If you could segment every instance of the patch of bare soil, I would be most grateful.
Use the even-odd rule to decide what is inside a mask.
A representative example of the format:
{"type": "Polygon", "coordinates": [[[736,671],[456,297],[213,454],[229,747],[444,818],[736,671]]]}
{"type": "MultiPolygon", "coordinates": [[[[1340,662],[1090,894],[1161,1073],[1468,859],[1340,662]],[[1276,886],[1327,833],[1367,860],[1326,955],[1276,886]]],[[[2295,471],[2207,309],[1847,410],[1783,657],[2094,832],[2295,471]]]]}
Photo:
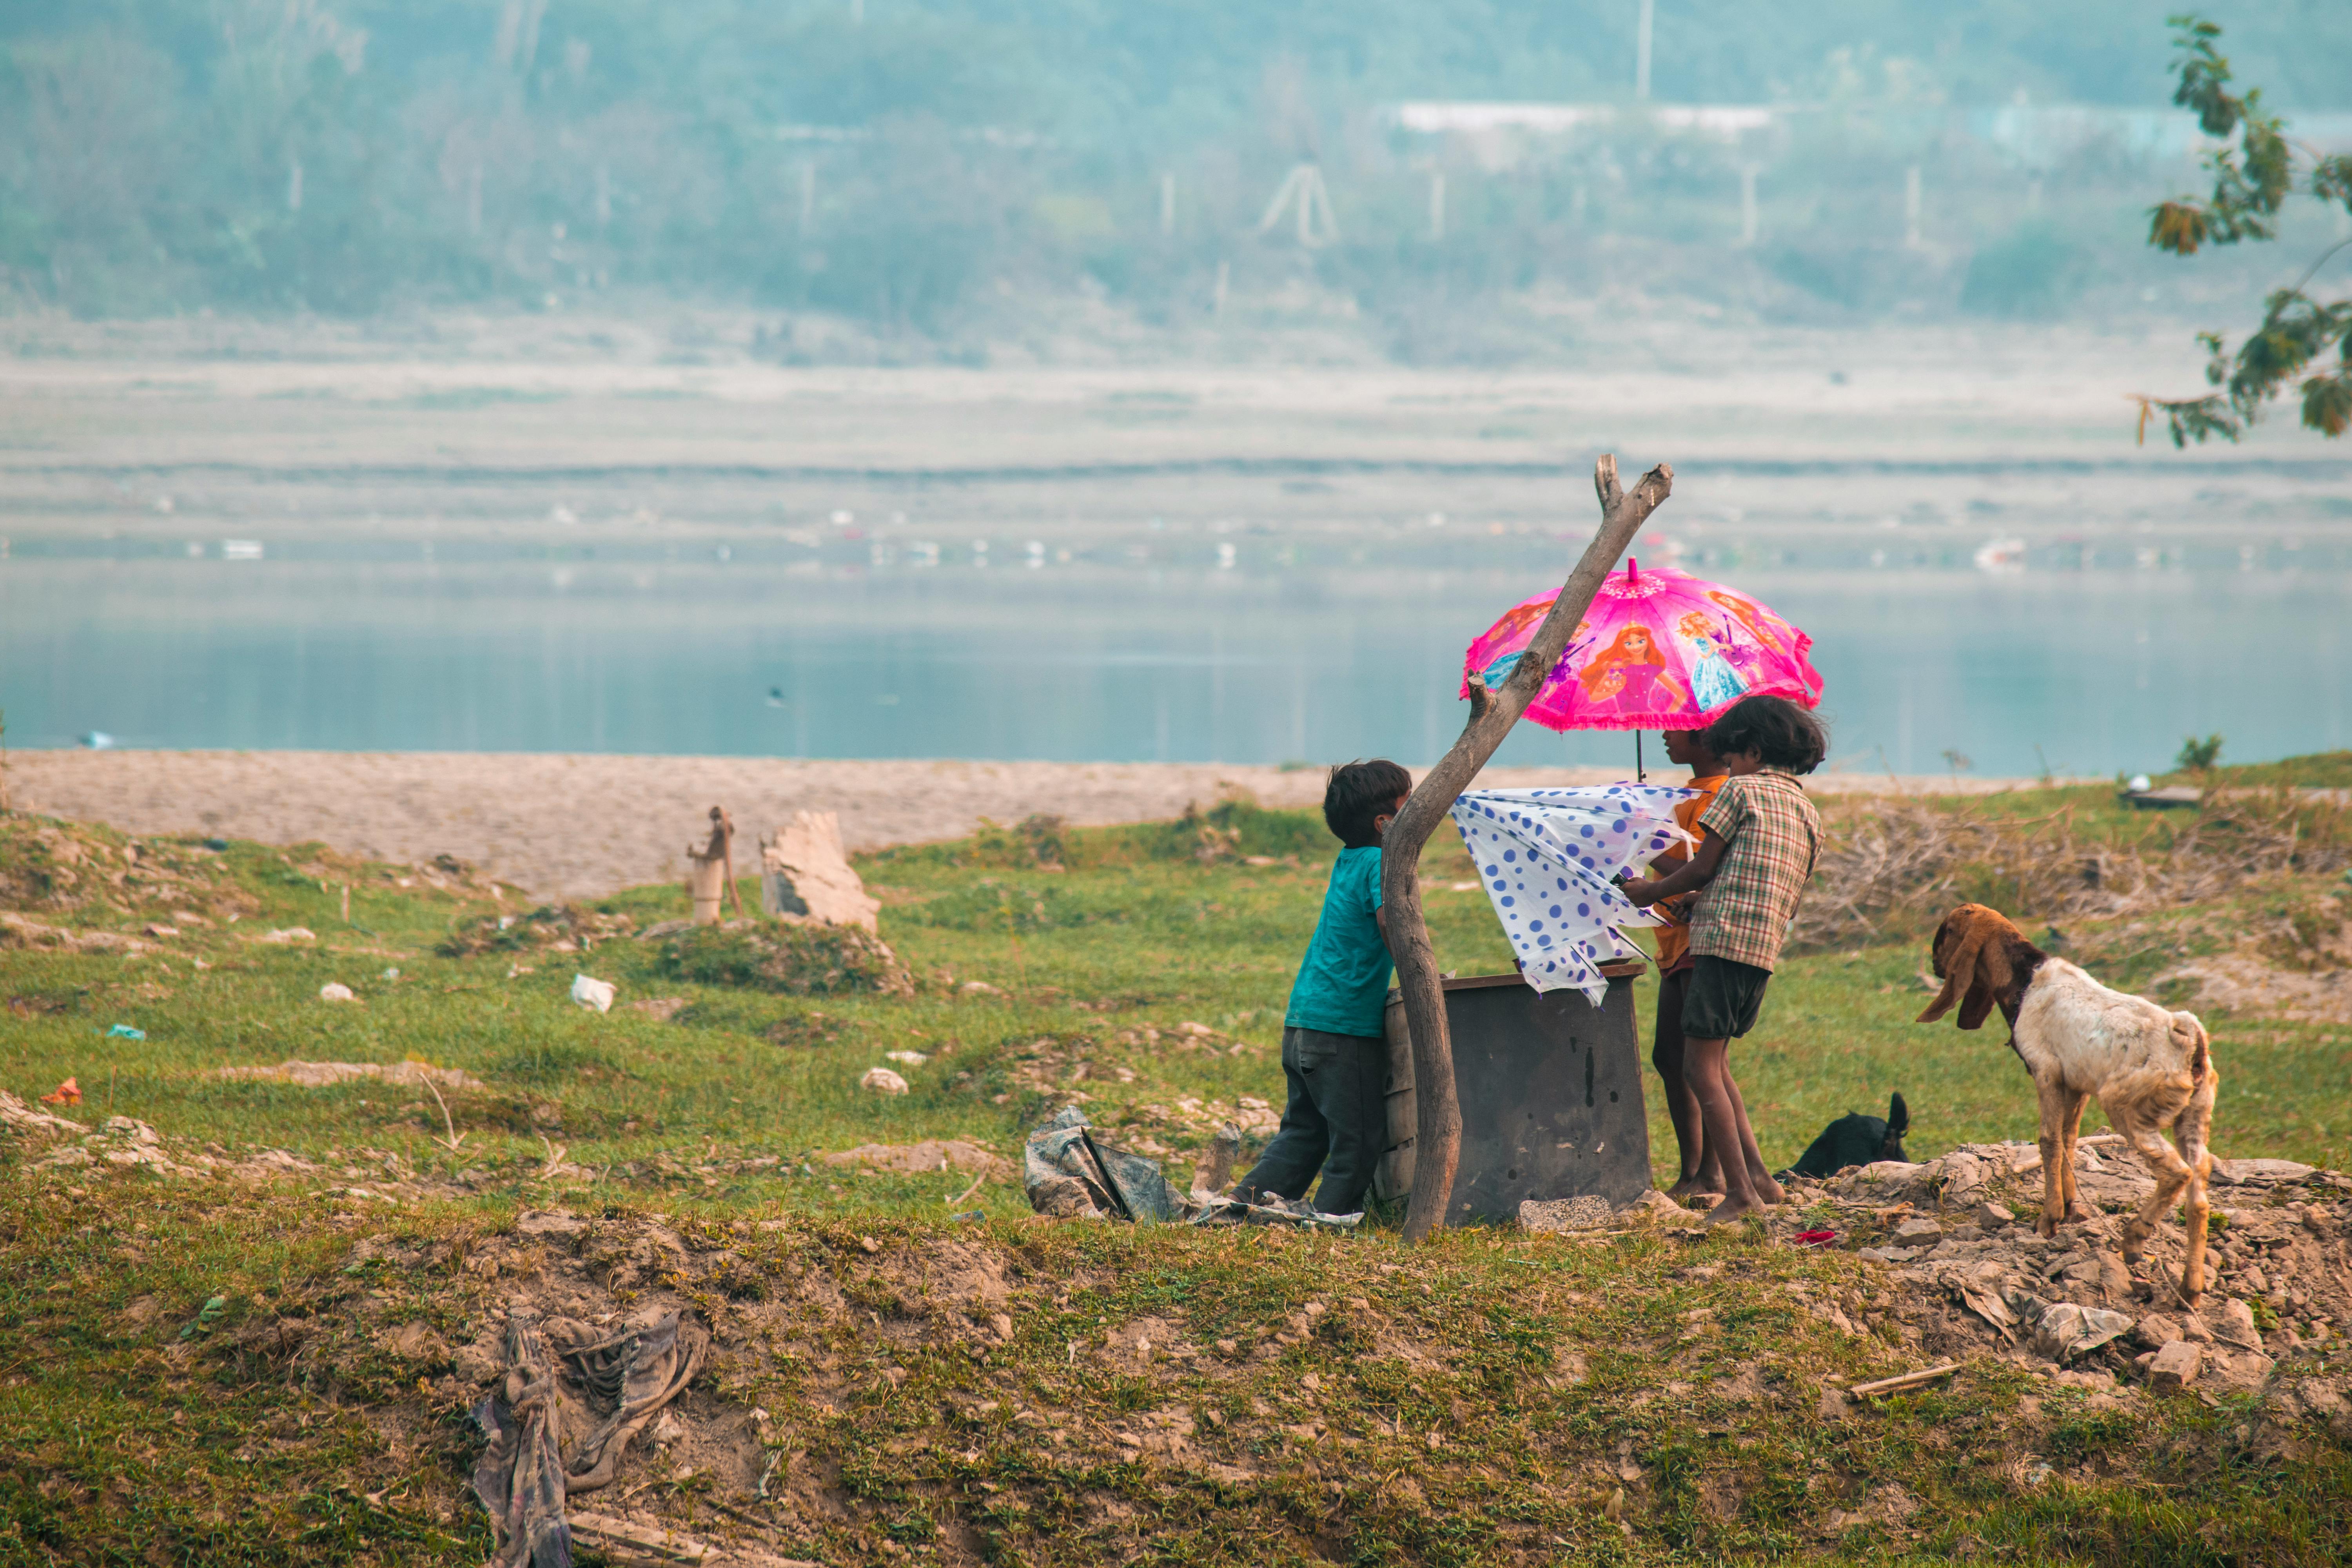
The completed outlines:
{"type": "Polygon", "coordinates": [[[2352,1026],[2352,967],[2315,972],[2281,966],[2256,951],[2242,950],[2198,958],[2159,975],[2153,984],[2182,983],[2190,987],[2182,1005],[2199,1010],[2244,1015],[2289,1022],[2352,1026]]]}
{"type": "Polygon", "coordinates": [[[2259,908],[2243,912],[2229,930],[2229,944],[2222,952],[2201,954],[2157,977],[2156,984],[2175,983],[2186,987],[2190,1005],[2207,1010],[2316,1024],[2352,1024],[2352,889],[2288,888],[2259,908]]]}

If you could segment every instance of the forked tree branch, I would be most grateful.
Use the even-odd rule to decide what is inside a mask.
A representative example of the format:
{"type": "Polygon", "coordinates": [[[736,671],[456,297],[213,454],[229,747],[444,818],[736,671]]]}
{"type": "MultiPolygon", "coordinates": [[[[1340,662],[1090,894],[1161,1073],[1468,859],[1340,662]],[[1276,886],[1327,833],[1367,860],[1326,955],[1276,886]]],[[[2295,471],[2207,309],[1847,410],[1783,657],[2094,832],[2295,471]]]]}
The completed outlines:
{"type": "Polygon", "coordinates": [[[1412,1044],[1416,1113],[1414,1175],[1403,1237],[1417,1243],[1443,1226],[1458,1164],[1462,1128],[1441,984],[1421,900],[1417,868],[1426,842],[1542,688],[1608,574],[1650,514],[1671,494],[1672,468],[1661,463],[1627,491],[1620,484],[1613,455],[1597,460],[1594,481],[1603,521],[1524,654],[1499,689],[1488,693],[1474,680],[1472,717],[1450,752],[1425,774],[1389,827],[1383,840],[1382,898],[1412,1044]]]}

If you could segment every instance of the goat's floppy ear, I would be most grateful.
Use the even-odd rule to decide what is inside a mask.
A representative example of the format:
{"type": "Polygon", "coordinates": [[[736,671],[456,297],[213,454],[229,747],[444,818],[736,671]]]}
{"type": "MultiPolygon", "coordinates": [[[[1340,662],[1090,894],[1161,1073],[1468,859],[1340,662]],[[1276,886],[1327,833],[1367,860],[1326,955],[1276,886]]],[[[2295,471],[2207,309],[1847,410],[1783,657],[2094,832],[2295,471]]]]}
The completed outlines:
{"type": "Polygon", "coordinates": [[[1898,1091],[1892,1095],[1886,1121],[1889,1137],[1899,1137],[1906,1133],[1908,1124],[1907,1107],[1903,1097],[1898,1091]]]}
{"type": "Polygon", "coordinates": [[[1914,1022],[1933,1023],[1940,1019],[1958,1000],[1974,975],[1976,953],[1985,939],[1984,929],[1970,917],[1975,906],[1962,905],[1947,915],[1931,943],[1931,962],[1944,984],[1940,992],[1914,1022]]]}
{"type": "Polygon", "coordinates": [[[2015,976],[2008,945],[1998,931],[1989,931],[1975,951],[1975,974],[1959,1010],[1958,1024],[1964,1030],[1979,1029],[2001,997],[2008,994],[2015,976]]]}
{"type": "Polygon", "coordinates": [[[1915,1021],[1932,1024],[1960,1001],[1959,1028],[1973,1030],[1980,1027],[2000,994],[2011,984],[2013,974],[2005,937],[2016,934],[2015,926],[1995,910],[1974,903],[1961,905],[1949,913],[1937,933],[1932,951],[1934,964],[1944,983],[1942,990],[1915,1021]]]}

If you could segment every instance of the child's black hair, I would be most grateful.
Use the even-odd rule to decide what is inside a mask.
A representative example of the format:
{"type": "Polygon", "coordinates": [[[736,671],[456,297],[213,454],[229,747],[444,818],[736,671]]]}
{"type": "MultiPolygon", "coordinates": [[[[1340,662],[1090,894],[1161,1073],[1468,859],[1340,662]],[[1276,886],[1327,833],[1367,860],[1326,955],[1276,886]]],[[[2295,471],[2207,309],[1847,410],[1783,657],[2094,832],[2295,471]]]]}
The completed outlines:
{"type": "Polygon", "coordinates": [[[1399,764],[1384,760],[1352,762],[1334,767],[1329,774],[1322,810],[1329,830],[1349,847],[1379,847],[1381,837],[1374,826],[1376,817],[1394,813],[1398,798],[1409,795],[1413,785],[1410,773],[1399,764]]]}
{"type": "Polygon", "coordinates": [[[1828,741],[1825,730],[1816,716],[1784,698],[1759,696],[1744,699],[1716,720],[1705,731],[1706,744],[1719,759],[1745,753],[1756,754],[1764,764],[1801,774],[1811,773],[1826,756],[1828,741]]]}

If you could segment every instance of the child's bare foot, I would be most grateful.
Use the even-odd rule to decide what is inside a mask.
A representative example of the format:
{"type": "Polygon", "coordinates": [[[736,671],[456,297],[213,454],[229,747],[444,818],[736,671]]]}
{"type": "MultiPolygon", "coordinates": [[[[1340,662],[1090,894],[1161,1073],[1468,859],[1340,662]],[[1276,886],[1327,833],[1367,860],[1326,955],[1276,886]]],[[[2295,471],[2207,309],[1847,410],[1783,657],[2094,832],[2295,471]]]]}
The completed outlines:
{"type": "Polygon", "coordinates": [[[1766,1205],[1761,1204],[1749,1204],[1735,1197],[1727,1197],[1706,1215],[1701,1222],[1703,1227],[1711,1227],[1738,1221],[1752,1214],[1761,1214],[1766,1205]]]}
{"type": "Polygon", "coordinates": [[[1785,1201],[1786,1194],[1781,1185],[1769,1175],[1759,1176],[1751,1175],[1751,1184],[1762,1205],[1776,1205],[1785,1201]]]}
{"type": "Polygon", "coordinates": [[[1664,1195],[1678,1204],[1685,1203],[1688,1199],[1709,1190],[1697,1177],[1685,1177],[1665,1190],[1664,1195]]]}

